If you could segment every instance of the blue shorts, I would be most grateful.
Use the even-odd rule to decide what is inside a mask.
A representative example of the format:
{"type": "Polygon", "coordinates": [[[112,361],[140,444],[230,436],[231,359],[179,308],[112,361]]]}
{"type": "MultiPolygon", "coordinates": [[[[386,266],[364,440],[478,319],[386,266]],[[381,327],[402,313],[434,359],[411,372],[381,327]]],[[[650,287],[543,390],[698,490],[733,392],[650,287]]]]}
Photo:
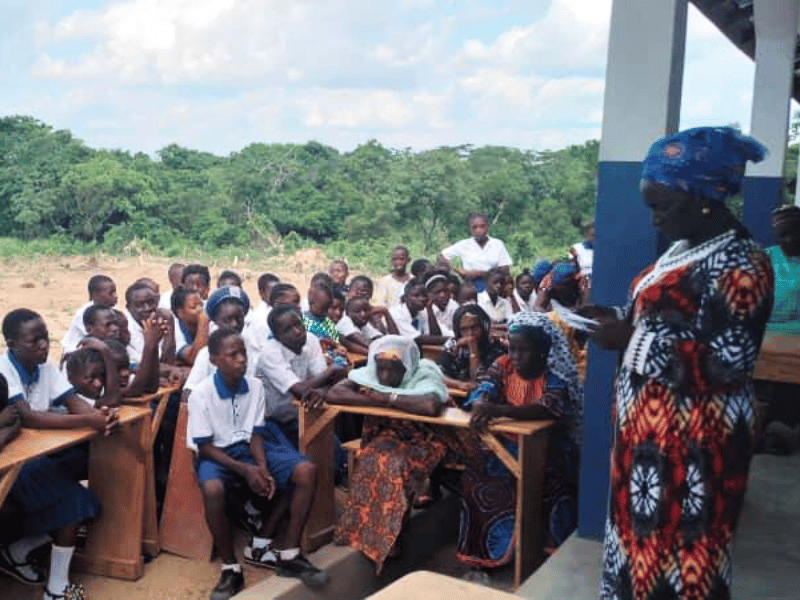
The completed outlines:
{"type": "MultiPolygon", "coordinates": [[[[281,431],[275,422],[268,419],[265,424],[264,441],[264,452],[268,468],[280,490],[285,491],[290,488],[292,475],[297,465],[308,460],[298,452],[281,431]]],[[[242,477],[226,467],[216,462],[200,457],[196,463],[196,472],[201,483],[214,479],[220,479],[226,488],[240,486],[244,481],[242,477]]],[[[222,449],[226,454],[235,460],[250,464],[255,464],[248,442],[241,442],[222,449]]]]}

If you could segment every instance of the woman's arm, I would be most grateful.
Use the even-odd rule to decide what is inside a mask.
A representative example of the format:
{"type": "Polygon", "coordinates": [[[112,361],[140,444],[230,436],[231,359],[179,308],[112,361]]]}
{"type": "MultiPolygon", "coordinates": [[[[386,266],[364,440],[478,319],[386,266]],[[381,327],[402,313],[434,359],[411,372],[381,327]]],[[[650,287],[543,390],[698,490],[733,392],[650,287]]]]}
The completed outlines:
{"type": "Polygon", "coordinates": [[[329,389],[326,397],[327,403],[334,404],[356,406],[373,406],[396,409],[413,414],[425,416],[437,416],[442,413],[443,406],[438,397],[433,394],[419,395],[406,395],[386,393],[364,387],[359,387],[353,380],[345,379],[329,389]]]}
{"type": "Polygon", "coordinates": [[[343,346],[350,352],[367,355],[369,347],[369,342],[364,335],[358,332],[346,336],[342,336],[340,340],[343,346]]]}

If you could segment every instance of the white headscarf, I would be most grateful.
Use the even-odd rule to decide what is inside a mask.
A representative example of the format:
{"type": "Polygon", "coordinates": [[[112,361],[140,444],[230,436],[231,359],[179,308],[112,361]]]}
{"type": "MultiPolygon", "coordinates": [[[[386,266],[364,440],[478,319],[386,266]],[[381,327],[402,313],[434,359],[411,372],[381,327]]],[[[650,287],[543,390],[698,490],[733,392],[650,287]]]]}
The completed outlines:
{"type": "Polygon", "coordinates": [[[420,357],[419,349],[415,342],[401,336],[389,335],[377,339],[370,344],[367,365],[361,368],[353,369],[348,376],[350,380],[360,385],[385,393],[396,393],[400,395],[417,395],[434,394],[443,402],[447,402],[448,394],[440,369],[434,362],[420,357]],[[378,381],[376,358],[390,357],[403,363],[405,370],[400,386],[396,388],[383,385],[378,381]]]}

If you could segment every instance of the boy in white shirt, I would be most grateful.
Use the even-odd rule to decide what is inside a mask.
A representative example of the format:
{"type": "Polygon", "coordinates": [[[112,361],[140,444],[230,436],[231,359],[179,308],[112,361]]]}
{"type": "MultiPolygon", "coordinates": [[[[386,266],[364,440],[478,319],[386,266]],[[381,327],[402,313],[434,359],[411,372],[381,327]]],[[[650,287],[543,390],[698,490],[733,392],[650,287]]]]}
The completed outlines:
{"type": "Polygon", "coordinates": [[[237,331],[229,329],[218,329],[210,336],[208,349],[216,371],[193,390],[188,401],[187,445],[198,453],[196,471],[204,498],[206,519],[213,536],[215,546],[222,562],[222,574],[210,597],[214,600],[226,600],[243,589],[244,581],[242,570],[235,557],[229,523],[225,511],[226,492],[247,487],[264,507],[278,489],[283,494],[259,533],[244,550],[244,558],[249,564],[276,569],[277,575],[296,577],[312,588],[323,585],[329,580],[327,574],[310,563],[300,552],[300,537],[308,516],[316,488],[317,468],[291,445],[276,425],[265,417],[265,400],[263,387],[259,379],[245,375],[248,361],[244,342],[237,331]],[[281,549],[274,548],[272,538],[279,520],[291,503],[289,522],[281,549]]]}
{"type": "MultiPolygon", "coordinates": [[[[456,301],[452,299],[450,280],[444,272],[434,272],[426,279],[426,284],[431,300],[429,307],[432,314],[439,327],[439,334],[446,337],[453,337],[453,317],[459,305],[456,301]]],[[[428,316],[431,324],[434,322],[428,316]]]]}
{"type": "Polygon", "coordinates": [[[168,277],[171,288],[160,295],[158,307],[164,310],[171,310],[171,300],[174,289],[181,285],[182,274],[185,266],[183,263],[173,263],[168,270],[168,277]]]}
{"type": "Polygon", "coordinates": [[[478,294],[478,304],[487,314],[490,318],[493,325],[502,324],[506,323],[513,313],[513,309],[510,301],[506,298],[502,297],[502,292],[505,284],[506,274],[504,270],[498,269],[493,269],[488,272],[486,280],[486,290],[478,294]]]}
{"type": "Polygon", "coordinates": [[[377,284],[376,302],[381,305],[391,308],[399,303],[404,291],[404,287],[412,277],[407,271],[408,264],[410,263],[410,254],[407,247],[399,245],[394,248],[391,255],[391,273],[380,279],[377,284]]]}
{"type": "Polygon", "coordinates": [[[419,278],[414,278],[406,284],[401,302],[390,309],[389,313],[394,321],[399,335],[416,341],[418,345],[429,344],[434,345],[443,344],[447,339],[440,335],[432,335],[429,323],[430,318],[429,297],[428,291],[423,280],[419,278]]]}
{"type": "Polygon", "coordinates": [[[63,355],[76,350],[79,342],[87,335],[86,327],[84,323],[84,313],[89,306],[96,305],[110,308],[116,305],[117,299],[116,285],[110,277],[103,275],[94,275],[88,282],[89,301],[80,307],[74,317],[69,328],[61,342],[63,355]]]}

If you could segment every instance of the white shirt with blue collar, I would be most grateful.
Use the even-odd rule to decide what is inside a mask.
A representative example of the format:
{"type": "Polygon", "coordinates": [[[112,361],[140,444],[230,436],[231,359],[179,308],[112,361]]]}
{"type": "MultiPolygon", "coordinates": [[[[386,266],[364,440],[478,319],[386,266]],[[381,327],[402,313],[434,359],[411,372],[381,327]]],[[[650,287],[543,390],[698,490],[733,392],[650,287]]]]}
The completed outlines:
{"type": "Polygon", "coordinates": [[[64,374],[53,364],[46,362],[36,366],[32,372],[27,371],[23,365],[14,357],[13,353],[9,351],[0,356],[0,373],[6,378],[8,385],[9,404],[21,400],[27,401],[33,410],[44,412],[63,406],[65,400],[74,394],[74,389],[64,374]]]}
{"type": "Polygon", "coordinates": [[[206,443],[210,443],[222,449],[241,442],[249,442],[253,433],[264,434],[265,416],[265,398],[263,386],[258,379],[246,375],[240,380],[237,388],[233,390],[227,387],[218,370],[192,390],[188,400],[187,446],[193,450],[206,443]]]}

